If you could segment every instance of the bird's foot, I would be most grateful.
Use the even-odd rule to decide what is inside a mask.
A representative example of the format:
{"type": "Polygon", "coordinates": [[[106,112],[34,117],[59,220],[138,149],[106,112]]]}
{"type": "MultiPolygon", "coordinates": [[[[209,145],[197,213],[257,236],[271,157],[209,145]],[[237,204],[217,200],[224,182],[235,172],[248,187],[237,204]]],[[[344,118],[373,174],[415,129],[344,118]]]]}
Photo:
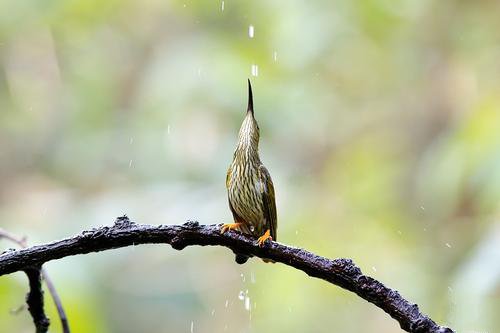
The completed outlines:
{"type": "Polygon", "coordinates": [[[270,234],[270,230],[268,229],[262,236],[258,238],[257,243],[261,248],[268,239],[272,241],[272,238],[270,234]]]}
{"type": "Polygon", "coordinates": [[[226,223],[228,224],[223,224],[221,228],[221,234],[222,234],[229,230],[235,230],[239,231],[239,227],[240,227],[242,223],[226,223]]]}

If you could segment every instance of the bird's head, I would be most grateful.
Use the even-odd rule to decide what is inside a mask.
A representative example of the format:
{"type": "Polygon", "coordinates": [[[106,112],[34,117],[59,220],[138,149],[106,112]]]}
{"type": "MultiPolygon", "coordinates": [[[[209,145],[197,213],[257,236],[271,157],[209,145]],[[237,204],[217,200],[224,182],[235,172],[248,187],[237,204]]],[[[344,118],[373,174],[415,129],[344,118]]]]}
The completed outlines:
{"type": "Polygon", "coordinates": [[[245,118],[244,119],[239,132],[238,148],[243,149],[258,149],[259,135],[259,127],[254,117],[253,100],[252,90],[250,80],[248,80],[248,105],[245,118]]]}

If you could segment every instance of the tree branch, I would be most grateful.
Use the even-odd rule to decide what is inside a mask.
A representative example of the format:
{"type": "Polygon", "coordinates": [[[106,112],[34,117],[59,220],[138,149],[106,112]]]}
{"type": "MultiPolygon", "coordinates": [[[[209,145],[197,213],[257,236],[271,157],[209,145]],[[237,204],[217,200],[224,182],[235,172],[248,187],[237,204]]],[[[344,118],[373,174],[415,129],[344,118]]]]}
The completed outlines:
{"type": "Polygon", "coordinates": [[[26,302],[28,306],[28,310],[32,316],[36,329],[36,333],[47,333],[50,322],[46,316],[44,310],[44,305],[43,292],[41,284],[41,271],[39,267],[32,267],[24,269],[29,280],[30,290],[26,298],[26,302]]]}
{"type": "Polygon", "coordinates": [[[383,310],[396,320],[405,331],[419,333],[433,332],[442,333],[454,333],[451,329],[437,325],[432,319],[420,312],[418,306],[407,301],[398,292],[387,287],[380,282],[363,274],[359,268],[349,259],[328,259],[314,254],[303,249],[288,246],[274,242],[262,247],[256,245],[255,239],[242,234],[230,231],[224,234],[220,234],[220,225],[200,225],[196,222],[188,222],[183,225],[162,225],[156,226],[136,224],[124,216],[117,219],[113,226],[106,226],[83,232],[79,235],[51,243],[5,253],[0,256],[0,276],[11,273],[31,267],[37,267],[49,261],[69,256],[118,248],[133,245],[151,243],[169,243],[174,249],[181,250],[190,245],[211,246],[217,245],[227,247],[235,253],[246,254],[263,258],[268,258],[303,271],[310,276],[322,279],[355,293],[383,310]]]}
{"type": "MultiPolygon", "coordinates": [[[[53,300],[59,315],[62,327],[63,333],[70,333],[69,324],[60,298],[46,270],[42,268],[41,273],[42,278],[45,282],[50,294],[51,294],[53,300]]],[[[0,229],[0,239],[3,238],[8,240],[18,245],[23,248],[27,248],[27,238],[23,237],[21,238],[1,228],[0,229]]],[[[30,279],[29,274],[28,277],[30,279]]]]}

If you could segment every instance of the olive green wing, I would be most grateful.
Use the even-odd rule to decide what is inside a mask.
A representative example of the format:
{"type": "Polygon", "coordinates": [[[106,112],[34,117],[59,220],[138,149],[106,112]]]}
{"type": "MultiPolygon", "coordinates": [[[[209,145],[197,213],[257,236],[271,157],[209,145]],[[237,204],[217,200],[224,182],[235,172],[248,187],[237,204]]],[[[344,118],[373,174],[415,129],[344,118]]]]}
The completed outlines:
{"type": "Polygon", "coordinates": [[[267,228],[269,228],[272,239],[275,241],[277,240],[277,216],[275,200],[275,195],[274,186],[270,175],[268,170],[262,165],[260,165],[259,170],[259,174],[261,185],[261,194],[263,205],[263,210],[267,225],[267,228]]]}

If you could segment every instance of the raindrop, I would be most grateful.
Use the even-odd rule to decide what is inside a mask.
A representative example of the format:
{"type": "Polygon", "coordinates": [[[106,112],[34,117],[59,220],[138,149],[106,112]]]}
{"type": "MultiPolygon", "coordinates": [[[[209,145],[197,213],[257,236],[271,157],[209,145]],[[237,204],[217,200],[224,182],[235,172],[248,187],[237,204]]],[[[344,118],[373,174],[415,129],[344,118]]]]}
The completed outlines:
{"type": "Polygon", "coordinates": [[[248,34],[250,38],[253,38],[254,36],[254,26],[252,25],[250,25],[248,29],[248,34]]]}
{"type": "Polygon", "coordinates": [[[295,233],[297,236],[299,232],[298,231],[297,229],[295,232],[295,233]]]}
{"type": "Polygon", "coordinates": [[[167,135],[171,134],[170,133],[170,126],[168,123],[167,128],[167,135]]]}
{"type": "Polygon", "coordinates": [[[229,302],[226,298],[225,305],[226,309],[227,308],[229,303],[229,302]]]}
{"type": "Polygon", "coordinates": [[[129,162],[129,168],[133,167],[132,166],[133,161],[131,159],[129,162]]]}
{"type": "Polygon", "coordinates": [[[134,139],[132,136],[129,141],[129,144],[132,144],[134,140],[134,139]]]}
{"type": "Polygon", "coordinates": [[[225,3],[223,0],[221,3],[221,11],[223,12],[224,11],[225,3]]]}
{"type": "Polygon", "coordinates": [[[239,299],[243,301],[245,298],[245,293],[242,291],[241,290],[238,296],[239,299]]]}
{"type": "Polygon", "coordinates": [[[402,235],[402,234],[401,230],[399,230],[397,231],[398,235],[402,235]]]}
{"type": "Polygon", "coordinates": [[[251,272],[251,283],[255,284],[256,282],[256,280],[254,272],[251,272]]]}
{"type": "Polygon", "coordinates": [[[377,271],[376,267],[372,266],[372,269],[375,273],[377,271]]]}
{"type": "Polygon", "coordinates": [[[215,314],[215,309],[213,309],[211,313],[212,316],[216,315],[215,314]]]}
{"type": "Polygon", "coordinates": [[[252,76],[256,76],[254,77],[258,76],[258,65],[254,64],[252,64],[251,70],[252,76]]]}
{"type": "Polygon", "coordinates": [[[245,298],[245,309],[248,311],[250,311],[250,299],[247,295],[245,298]]]}
{"type": "Polygon", "coordinates": [[[277,62],[277,51],[274,51],[273,54],[273,58],[274,62],[277,62]]]}
{"type": "Polygon", "coordinates": [[[444,244],[449,248],[453,247],[448,243],[444,244]]]}
{"type": "Polygon", "coordinates": [[[194,331],[194,323],[192,320],[191,323],[190,332],[193,333],[194,331]]]}
{"type": "Polygon", "coordinates": [[[424,206],[420,206],[421,210],[425,211],[425,207],[424,206]]]}
{"type": "Polygon", "coordinates": [[[244,281],[245,283],[246,279],[243,273],[240,274],[240,275],[242,279],[243,283],[244,281]]]}

